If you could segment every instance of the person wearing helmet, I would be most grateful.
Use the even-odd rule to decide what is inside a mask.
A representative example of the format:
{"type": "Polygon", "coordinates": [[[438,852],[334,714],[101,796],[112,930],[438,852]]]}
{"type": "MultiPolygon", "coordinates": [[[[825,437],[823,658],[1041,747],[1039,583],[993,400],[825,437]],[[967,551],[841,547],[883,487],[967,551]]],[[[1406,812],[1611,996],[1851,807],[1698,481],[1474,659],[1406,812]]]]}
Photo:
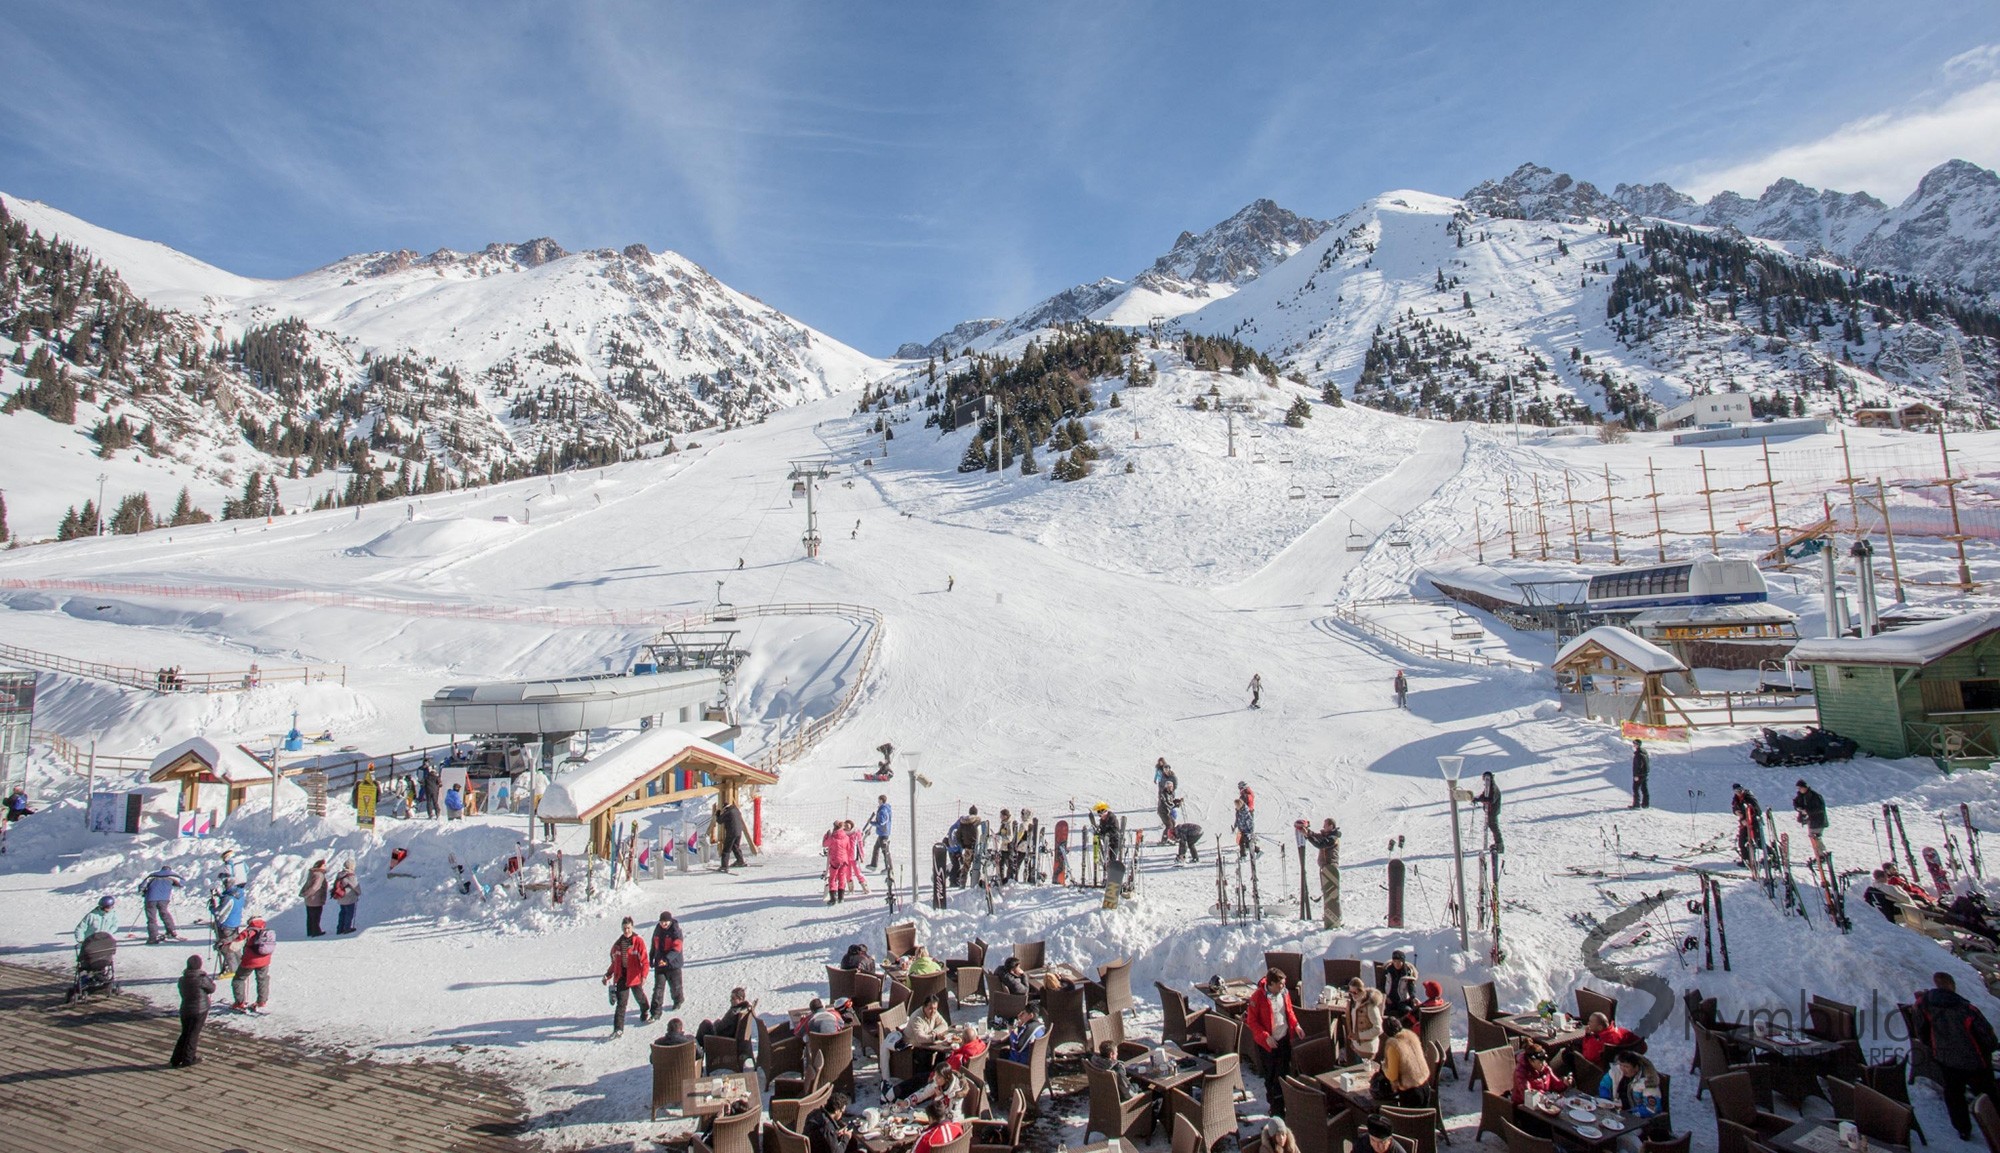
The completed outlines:
{"type": "Polygon", "coordinates": [[[91,936],[100,932],[115,936],[119,928],[119,921],[115,909],[116,897],[108,894],[101,897],[95,906],[84,916],[75,928],[75,937],[79,946],[91,936]]]}
{"type": "Polygon", "coordinates": [[[1122,832],[1115,814],[1107,803],[1099,802],[1092,806],[1100,855],[1105,862],[1119,861],[1122,838],[1122,832]]]}
{"type": "Polygon", "coordinates": [[[269,998],[269,967],[275,950],[276,936],[262,917],[253,917],[236,939],[242,950],[235,975],[231,983],[233,998],[232,1008],[237,1011],[261,1012],[267,1007],[269,998]],[[249,985],[254,977],[257,999],[254,1004],[245,1003],[249,985]]]}
{"type": "Polygon", "coordinates": [[[1254,813],[1255,807],[1255,799],[1254,790],[1248,785],[1247,781],[1239,781],[1237,785],[1239,798],[1243,803],[1244,807],[1254,813]]]}

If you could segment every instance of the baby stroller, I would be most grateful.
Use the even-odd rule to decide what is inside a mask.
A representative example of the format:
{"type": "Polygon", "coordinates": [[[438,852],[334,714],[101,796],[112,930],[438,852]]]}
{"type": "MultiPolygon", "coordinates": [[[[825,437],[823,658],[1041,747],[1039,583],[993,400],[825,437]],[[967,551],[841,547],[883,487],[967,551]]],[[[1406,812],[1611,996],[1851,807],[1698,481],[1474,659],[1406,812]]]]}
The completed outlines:
{"type": "Polygon", "coordinates": [[[116,940],[110,933],[98,932],[87,937],[78,950],[75,971],[75,980],[67,992],[65,1003],[72,1003],[96,993],[112,994],[117,992],[115,973],[116,940]]]}

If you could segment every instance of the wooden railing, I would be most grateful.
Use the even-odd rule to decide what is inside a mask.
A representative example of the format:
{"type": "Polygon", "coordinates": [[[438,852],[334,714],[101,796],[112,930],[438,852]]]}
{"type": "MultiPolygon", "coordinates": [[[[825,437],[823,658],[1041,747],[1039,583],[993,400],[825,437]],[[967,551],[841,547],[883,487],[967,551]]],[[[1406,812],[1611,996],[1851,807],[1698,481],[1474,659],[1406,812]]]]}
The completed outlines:
{"type": "Polygon", "coordinates": [[[143,771],[150,768],[152,758],[140,756],[94,753],[88,746],[79,744],[60,734],[44,731],[32,731],[29,741],[45,743],[58,760],[68,765],[74,772],[81,773],[94,769],[108,773],[143,771]]]}
{"type": "Polygon", "coordinates": [[[1811,694],[1766,691],[1746,692],[1725,691],[1721,693],[1705,693],[1693,696],[1674,696],[1667,698],[1692,726],[1754,724],[1812,723],[1817,722],[1817,711],[1811,694]]]}
{"type": "Polygon", "coordinates": [[[1540,672],[1544,666],[1517,658],[1491,656],[1411,638],[1365,618],[1359,610],[1361,605],[1408,604],[1420,603],[1413,600],[1384,600],[1345,603],[1332,607],[1333,618],[1367,635],[1421,657],[1478,667],[1500,668],[1531,672],[1540,672]]]}
{"type": "Polygon", "coordinates": [[[1961,722],[1905,722],[1906,739],[1913,753],[1930,756],[1944,762],[1959,760],[1990,761],[2000,757],[2000,739],[1996,739],[1994,726],[1982,721],[1961,722]]]}
{"type": "Polygon", "coordinates": [[[155,692],[219,693],[244,691],[262,684],[286,682],[316,683],[330,681],[346,684],[345,665],[257,666],[242,671],[195,672],[148,669],[82,660],[56,654],[0,643],[0,662],[115,684],[120,686],[155,692]]]}
{"type": "Polygon", "coordinates": [[[781,765],[798,757],[813,747],[842,720],[860,697],[879,651],[884,622],[881,612],[867,606],[837,602],[804,602],[741,606],[719,616],[712,611],[700,619],[705,624],[733,618],[810,615],[848,617],[868,624],[868,636],[850,684],[830,712],[808,722],[795,732],[767,747],[752,764],[774,774],[781,765]]]}

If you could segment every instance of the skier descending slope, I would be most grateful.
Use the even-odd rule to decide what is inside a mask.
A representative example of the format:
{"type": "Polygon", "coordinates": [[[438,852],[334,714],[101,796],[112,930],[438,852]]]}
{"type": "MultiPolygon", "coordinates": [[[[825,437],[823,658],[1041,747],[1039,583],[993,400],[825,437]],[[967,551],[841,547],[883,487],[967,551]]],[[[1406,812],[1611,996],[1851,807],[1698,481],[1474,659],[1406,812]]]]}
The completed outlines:
{"type": "Polygon", "coordinates": [[[1249,708],[1259,710],[1262,687],[1261,674],[1253,674],[1248,685],[1248,690],[1251,696],[1249,708]]]}

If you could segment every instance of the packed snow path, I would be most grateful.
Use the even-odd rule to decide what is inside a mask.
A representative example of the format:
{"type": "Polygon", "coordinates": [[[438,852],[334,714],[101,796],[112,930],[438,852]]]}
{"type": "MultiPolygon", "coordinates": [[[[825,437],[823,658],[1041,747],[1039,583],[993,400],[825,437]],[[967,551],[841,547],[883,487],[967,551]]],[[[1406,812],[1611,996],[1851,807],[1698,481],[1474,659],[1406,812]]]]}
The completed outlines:
{"type": "MultiPolygon", "coordinates": [[[[0,963],[0,1030],[9,1040],[0,1050],[0,1084],[6,1090],[8,1148],[75,1149],[87,1136],[89,1147],[169,1153],[205,1153],[225,1149],[326,1153],[392,1148],[420,1153],[510,1153],[530,1147],[510,1135],[519,1127],[522,1110],[503,1081],[438,1062],[384,1065],[306,1050],[293,1042],[251,1036],[226,1026],[227,1011],[213,1013],[202,1039],[202,1065],[196,1069],[174,1070],[166,1064],[178,1034],[178,1019],[129,995],[99,996],[69,1007],[62,1004],[66,984],[45,970],[0,963]]],[[[176,959],[197,946],[172,949],[176,959]]],[[[220,984],[217,1001],[226,1000],[227,984],[220,984]]]]}

